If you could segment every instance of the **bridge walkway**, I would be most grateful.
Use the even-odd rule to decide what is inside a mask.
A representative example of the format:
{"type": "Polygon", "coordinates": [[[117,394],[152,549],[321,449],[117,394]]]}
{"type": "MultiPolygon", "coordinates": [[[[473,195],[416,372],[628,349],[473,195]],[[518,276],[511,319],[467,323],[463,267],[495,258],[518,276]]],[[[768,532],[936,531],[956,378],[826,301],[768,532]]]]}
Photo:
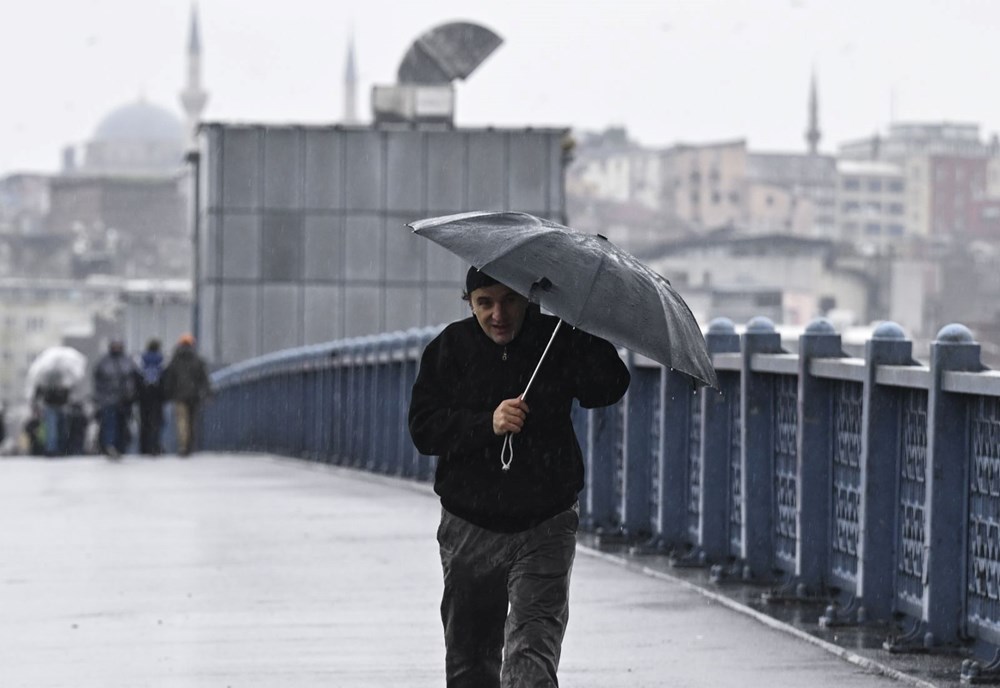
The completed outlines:
{"type": "MultiPolygon", "coordinates": [[[[0,683],[6,687],[157,688],[443,687],[443,644],[437,612],[441,586],[435,532],[440,506],[427,485],[268,455],[199,454],[187,459],[126,457],[118,463],[95,457],[53,460],[0,458],[0,683]]],[[[879,675],[877,663],[852,663],[790,633],[739,612],[675,578],[645,574],[582,546],[574,569],[570,621],[560,674],[562,686],[575,688],[766,686],[770,688],[867,688],[931,684],[912,677],[879,675]]]]}

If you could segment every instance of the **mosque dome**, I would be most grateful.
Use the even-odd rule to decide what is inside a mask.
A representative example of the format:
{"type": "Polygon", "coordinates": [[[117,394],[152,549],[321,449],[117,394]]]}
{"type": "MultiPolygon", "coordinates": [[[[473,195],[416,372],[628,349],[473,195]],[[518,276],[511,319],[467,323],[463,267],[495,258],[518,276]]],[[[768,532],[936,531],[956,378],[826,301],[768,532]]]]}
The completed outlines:
{"type": "Polygon", "coordinates": [[[154,172],[175,169],[180,163],[186,139],[185,126],[180,119],[170,111],[141,99],[117,108],[105,116],[98,125],[92,138],[87,144],[85,171],[105,173],[154,172]]]}
{"type": "Polygon", "coordinates": [[[184,141],[184,126],[179,118],[166,109],[148,102],[143,99],[117,108],[103,118],[96,129],[93,140],[169,140],[184,141]]]}

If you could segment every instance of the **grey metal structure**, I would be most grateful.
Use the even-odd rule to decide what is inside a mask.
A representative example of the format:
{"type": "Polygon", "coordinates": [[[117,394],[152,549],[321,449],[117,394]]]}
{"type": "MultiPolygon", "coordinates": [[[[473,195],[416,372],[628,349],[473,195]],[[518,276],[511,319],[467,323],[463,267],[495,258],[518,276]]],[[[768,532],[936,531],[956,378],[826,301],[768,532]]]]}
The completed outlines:
{"type": "Polygon", "coordinates": [[[403,84],[449,84],[455,79],[465,79],[502,43],[502,39],[491,30],[480,25],[464,22],[455,22],[439,26],[420,36],[409,48],[400,65],[398,72],[398,83],[403,84]]]}
{"type": "Polygon", "coordinates": [[[447,252],[410,234],[404,223],[425,217],[474,210],[519,210],[565,223],[564,167],[566,129],[462,129],[429,125],[385,126],[284,126],[208,123],[200,128],[199,198],[195,226],[198,248],[195,293],[196,329],[202,352],[213,364],[230,363],[291,347],[450,321],[468,312],[460,297],[466,266],[447,252]]]}

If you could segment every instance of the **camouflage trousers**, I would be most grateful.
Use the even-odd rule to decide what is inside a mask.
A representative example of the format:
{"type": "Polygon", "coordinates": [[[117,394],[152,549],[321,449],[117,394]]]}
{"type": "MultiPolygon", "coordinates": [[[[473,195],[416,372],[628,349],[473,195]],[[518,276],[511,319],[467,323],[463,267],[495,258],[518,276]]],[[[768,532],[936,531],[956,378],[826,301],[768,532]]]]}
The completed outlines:
{"type": "Polygon", "coordinates": [[[444,577],[444,591],[441,608],[446,647],[447,688],[536,688],[558,686],[557,674],[562,642],[569,616],[568,593],[579,522],[578,505],[530,529],[517,533],[498,533],[480,528],[442,509],[438,538],[444,577]]]}

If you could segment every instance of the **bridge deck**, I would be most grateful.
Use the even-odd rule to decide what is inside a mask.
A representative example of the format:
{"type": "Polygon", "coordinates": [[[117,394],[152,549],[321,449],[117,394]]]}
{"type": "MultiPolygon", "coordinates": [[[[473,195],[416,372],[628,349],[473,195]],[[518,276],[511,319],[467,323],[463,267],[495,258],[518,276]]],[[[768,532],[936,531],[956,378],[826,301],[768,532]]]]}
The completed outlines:
{"type": "MultiPolygon", "coordinates": [[[[67,460],[0,459],[0,683],[17,687],[300,687],[443,686],[443,645],[437,613],[441,584],[434,534],[440,507],[427,486],[268,456],[198,455],[190,459],[126,457],[120,464],[93,457],[67,460]]],[[[562,685],[579,688],[766,686],[773,688],[869,687],[898,685],[720,605],[679,584],[633,572],[581,549],[574,571],[570,622],[561,671],[562,685]]]]}

